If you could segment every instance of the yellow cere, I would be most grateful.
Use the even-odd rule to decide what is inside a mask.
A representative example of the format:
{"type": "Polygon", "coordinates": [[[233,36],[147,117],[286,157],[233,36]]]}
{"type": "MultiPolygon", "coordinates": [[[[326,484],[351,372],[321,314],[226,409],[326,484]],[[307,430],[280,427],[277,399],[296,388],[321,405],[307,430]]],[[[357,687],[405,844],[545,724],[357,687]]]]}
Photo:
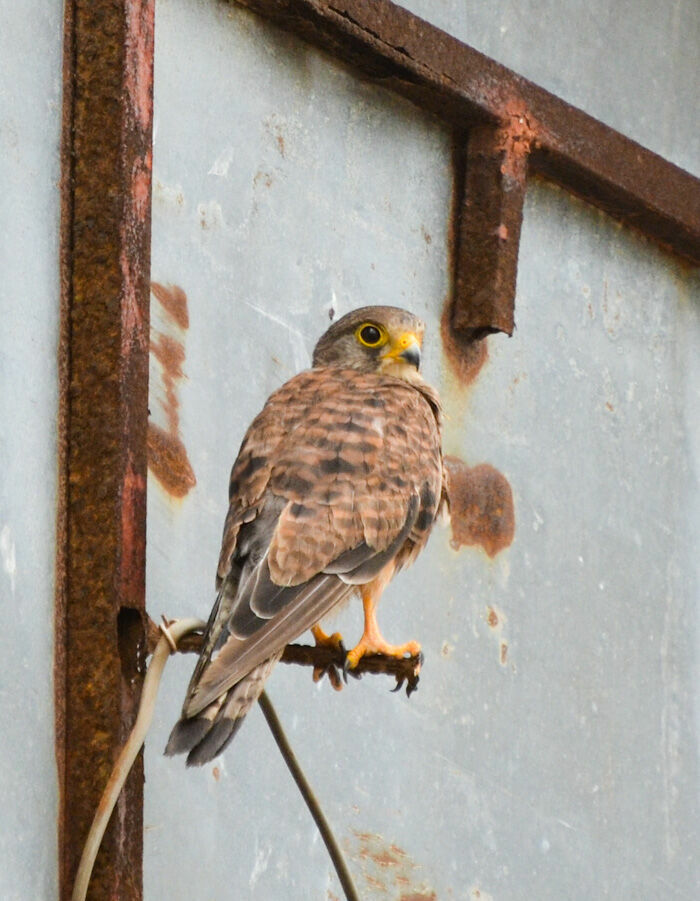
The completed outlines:
{"type": "Polygon", "coordinates": [[[402,334],[399,340],[398,344],[402,351],[411,346],[415,344],[420,346],[420,342],[418,338],[413,332],[407,332],[402,334]]]}

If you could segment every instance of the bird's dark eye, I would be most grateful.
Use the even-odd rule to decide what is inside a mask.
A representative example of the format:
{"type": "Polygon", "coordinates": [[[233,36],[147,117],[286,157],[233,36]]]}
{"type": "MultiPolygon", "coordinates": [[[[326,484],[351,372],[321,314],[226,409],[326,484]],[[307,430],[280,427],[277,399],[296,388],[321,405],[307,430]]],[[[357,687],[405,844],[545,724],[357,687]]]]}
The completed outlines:
{"type": "Polygon", "coordinates": [[[358,328],[356,335],[361,344],[371,348],[378,347],[386,342],[386,336],[382,328],[370,323],[365,323],[358,328]]]}

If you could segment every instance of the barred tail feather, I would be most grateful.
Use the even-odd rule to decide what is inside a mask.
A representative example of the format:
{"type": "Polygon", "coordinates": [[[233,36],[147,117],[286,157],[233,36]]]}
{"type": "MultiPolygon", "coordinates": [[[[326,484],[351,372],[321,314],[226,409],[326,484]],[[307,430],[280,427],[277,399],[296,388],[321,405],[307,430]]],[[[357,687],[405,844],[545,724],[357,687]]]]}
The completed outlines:
{"type": "Polygon", "coordinates": [[[217,699],[193,717],[182,717],[176,724],[171,733],[164,754],[171,756],[187,752],[187,766],[200,766],[211,761],[221,753],[233,739],[248,712],[257,701],[274,666],[282,655],[281,651],[258,665],[217,699]]]}

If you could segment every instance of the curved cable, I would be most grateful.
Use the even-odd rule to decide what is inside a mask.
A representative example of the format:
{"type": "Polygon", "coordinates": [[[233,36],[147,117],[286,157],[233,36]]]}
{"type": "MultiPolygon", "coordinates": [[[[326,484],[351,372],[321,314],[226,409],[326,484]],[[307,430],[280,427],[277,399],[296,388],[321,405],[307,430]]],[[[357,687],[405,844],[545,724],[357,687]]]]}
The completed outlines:
{"type": "MultiPolygon", "coordinates": [[[[73,888],[72,901],[84,901],[97,854],[110,817],[122,788],[142,745],[152,720],[156,698],[163,670],[172,650],[171,643],[164,633],[157,643],[144,680],[138,716],[128,739],[120,753],[96,811],[81,857],[73,888]]],[[[172,622],[167,629],[175,645],[181,637],[190,632],[204,629],[207,624],[198,619],[188,618],[172,622]]]]}
{"type": "MultiPolygon", "coordinates": [[[[138,715],[128,739],[118,757],[97,809],[83,849],[70,901],[85,901],[92,872],[102,839],[117,800],[134,762],[143,744],[152,720],[158,691],[165,664],[180,640],[189,633],[204,630],[207,624],[198,619],[189,618],[171,622],[155,647],[144,681],[138,715]]],[[[264,716],[282,755],[318,828],[331,859],[346,897],[347,901],[360,901],[339,846],[288,741],[271,702],[264,691],[258,699],[264,716]]]]}

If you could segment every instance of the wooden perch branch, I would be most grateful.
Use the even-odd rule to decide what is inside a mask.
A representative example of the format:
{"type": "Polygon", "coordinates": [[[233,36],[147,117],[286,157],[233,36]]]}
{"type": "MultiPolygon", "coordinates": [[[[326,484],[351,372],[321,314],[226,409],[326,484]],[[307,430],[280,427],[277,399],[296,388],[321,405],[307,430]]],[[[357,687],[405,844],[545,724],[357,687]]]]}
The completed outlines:
{"type": "MultiPolygon", "coordinates": [[[[358,679],[366,673],[391,675],[396,679],[396,692],[405,684],[408,697],[417,689],[422,661],[422,655],[397,659],[380,654],[368,655],[361,658],[356,668],[349,670],[344,669],[346,655],[342,650],[334,647],[291,644],[286,646],[280,662],[314,667],[314,678],[319,679],[326,673],[334,688],[341,688],[340,674],[349,674],[358,679]]],[[[181,653],[200,653],[203,636],[201,632],[191,632],[179,640],[177,650],[181,653]]],[[[147,627],[148,653],[152,652],[163,633],[160,627],[149,617],[147,627]]]]}

